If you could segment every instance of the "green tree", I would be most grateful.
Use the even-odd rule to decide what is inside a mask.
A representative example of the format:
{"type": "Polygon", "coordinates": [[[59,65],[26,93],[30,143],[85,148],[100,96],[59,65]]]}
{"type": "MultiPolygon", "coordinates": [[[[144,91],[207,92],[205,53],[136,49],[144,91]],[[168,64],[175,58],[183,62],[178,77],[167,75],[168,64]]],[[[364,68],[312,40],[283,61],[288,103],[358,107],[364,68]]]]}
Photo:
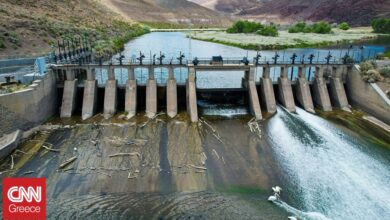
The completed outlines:
{"type": "Polygon", "coordinates": [[[379,18],[381,19],[376,19],[372,20],[371,24],[373,29],[374,29],[374,32],[379,33],[390,34],[390,18],[379,18]]]}
{"type": "Polygon", "coordinates": [[[343,22],[339,24],[338,27],[338,28],[342,30],[346,30],[350,29],[350,27],[348,23],[347,22],[343,22]]]}
{"type": "Polygon", "coordinates": [[[256,32],[257,34],[265,36],[271,36],[275,37],[279,35],[278,31],[276,27],[277,26],[271,25],[267,26],[265,26],[261,29],[256,32]]]}
{"type": "Polygon", "coordinates": [[[259,24],[261,23],[255,22],[246,21],[238,20],[240,21],[236,21],[231,27],[227,29],[227,33],[253,33],[263,28],[263,25],[259,24]]]}
{"type": "Polygon", "coordinates": [[[297,33],[304,32],[304,30],[306,27],[306,23],[304,22],[300,22],[296,24],[295,25],[290,27],[288,30],[289,33],[297,33]]]}
{"type": "Polygon", "coordinates": [[[313,31],[314,33],[325,34],[330,33],[331,31],[331,26],[328,22],[324,21],[319,21],[321,22],[318,22],[312,25],[313,31]]]}
{"type": "Polygon", "coordinates": [[[300,22],[290,27],[288,30],[289,33],[318,33],[323,34],[330,33],[331,31],[331,26],[328,22],[322,21],[315,23],[312,25],[308,25],[304,22],[300,22]]]}

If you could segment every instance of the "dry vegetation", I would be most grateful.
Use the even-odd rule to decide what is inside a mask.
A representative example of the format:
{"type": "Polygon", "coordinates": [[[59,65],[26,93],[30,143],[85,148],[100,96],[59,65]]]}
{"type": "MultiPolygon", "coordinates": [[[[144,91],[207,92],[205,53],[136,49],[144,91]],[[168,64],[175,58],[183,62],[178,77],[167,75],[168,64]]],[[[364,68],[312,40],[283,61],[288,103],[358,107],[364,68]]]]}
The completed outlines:
{"type": "Polygon", "coordinates": [[[280,49],[292,47],[311,47],[324,46],[336,44],[341,44],[347,42],[360,40],[370,38],[374,38],[378,35],[372,32],[372,28],[354,28],[347,31],[343,31],[336,29],[333,30],[334,33],[323,35],[325,34],[307,33],[289,33],[286,31],[279,31],[279,37],[264,36],[253,34],[247,34],[243,33],[235,34],[231,34],[224,32],[197,32],[193,38],[208,41],[249,49],[280,49]]]}
{"type": "Polygon", "coordinates": [[[197,27],[223,27],[231,24],[230,18],[227,16],[196,4],[185,0],[145,0],[141,1],[137,0],[100,0],[108,5],[112,5],[113,10],[116,6],[118,13],[126,16],[131,19],[143,23],[147,23],[156,28],[162,27],[166,28],[168,24],[173,25],[188,27],[189,23],[197,27]]]}
{"type": "Polygon", "coordinates": [[[145,32],[143,28],[133,22],[124,19],[96,1],[92,0],[67,0],[63,1],[55,0],[0,0],[0,56],[4,56],[13,55],[18,56],[27,54],[32,55],[44,54],[52,50],[51,45],[56,44],[56,39],[63,38],[69,38],[81,35],[87,35],[93,42],[104,45],[109,50],[117,49],[122,41],[141,34],[145,32]]]}

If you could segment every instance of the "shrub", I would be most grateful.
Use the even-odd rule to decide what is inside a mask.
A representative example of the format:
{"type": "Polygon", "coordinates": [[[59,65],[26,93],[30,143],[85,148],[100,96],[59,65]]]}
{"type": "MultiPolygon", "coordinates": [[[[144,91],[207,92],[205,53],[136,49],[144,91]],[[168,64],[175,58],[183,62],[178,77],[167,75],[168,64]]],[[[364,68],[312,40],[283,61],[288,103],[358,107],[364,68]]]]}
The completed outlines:
{"type": "Polygon", "coordinates": [[[295,25],[290,27],[288,30],[289,33],[295,33],[304,32],[304,30],[306,27],[306,23],[304,22],[300,22],[296,24],[295,25]]]}
{"type": "Polygon", "coordinates": [[[360,71],[363,72],[367,72],[369,70],[374,69],[374,67],[373,62],[369,61],[365,61],[361,63],[360,64],[360,71]]]}
{"type": "Polygon", "coordinates": [[[302,32],[305,33],[310,33],[314,32],[313,29],[313,27],[311,26],[306,26],[303,30],[302,32]]]}
{"type": "Polygon", "coordinates": [[[377,70],[373,69],[371,69],[365,72],[362,72],[362,79],[367,82],[372,83],[383,80],[382,76],[380,74],[377,70]]]}
{"type": "Polygon", "coordinates": [[[372,20],[371,24],[373,29],[375,33],[379,33],[390,34],[390,18],[379,18],[381,19],[376,19],[372,20]]]}
{"type": "Polygon", "coordinates": [[[346,30],[350,29],[350,27],[348,23],[347,22],[343,22],[339,24],[338,27],[338,28],[342,30],[346,30]]]}
{"type": "Polygon", "coordinates": [[[328,22],[322,21],[315,23],[312,25],[307,25],[306,23],[302,22],[300,22],[289,28],[288,31],[290,33],[313,33],[326,34],[331,32],[331,26],[328,22]]]}
{"type": "Polygon", "coordinates": [[[386,66],[382,68],[379,70],[380,75],[384,77],[390,77],[390,67],[386,66]]]}
{"type": "Polygon", "coordinates": [[[257,34],[265,36],[271,36],[275,37],[279,35],[278,31],[276,27],[276,26],[271,25],[269,26],[265,26],[261,29],[256,32],[257,34]]]}
{"type": "Polygon", "coordinates": [[[326,34],[331,32],[331,27],[329,23],[324,21],[319,21],[321,22],[318,22],[314,24],[313,23],[312,29],[313,27],[313,32],[316,33],[322,34],[326,34]]]}
{"type": "Polygon", "coordinates": [[[257,22],[244,21],[240,20],[238,21],[236,21],[231,27],[227,29],[227,33],[253,33],[263,28],[263,25],[257,22]]]}

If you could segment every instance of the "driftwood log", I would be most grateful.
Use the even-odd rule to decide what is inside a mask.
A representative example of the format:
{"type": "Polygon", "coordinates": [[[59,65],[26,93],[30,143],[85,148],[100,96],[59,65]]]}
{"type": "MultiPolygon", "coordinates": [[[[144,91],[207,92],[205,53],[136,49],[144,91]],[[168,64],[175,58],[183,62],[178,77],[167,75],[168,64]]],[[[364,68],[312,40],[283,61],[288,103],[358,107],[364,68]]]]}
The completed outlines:
{"type": "Polygon", "coordinates": [[[77,158],[77,156],[75,156],[73,157],[68,159],[64,162],[61,164],[60,163],[59,169],[63,169],[64,168],[75,161],[77,158]]]}

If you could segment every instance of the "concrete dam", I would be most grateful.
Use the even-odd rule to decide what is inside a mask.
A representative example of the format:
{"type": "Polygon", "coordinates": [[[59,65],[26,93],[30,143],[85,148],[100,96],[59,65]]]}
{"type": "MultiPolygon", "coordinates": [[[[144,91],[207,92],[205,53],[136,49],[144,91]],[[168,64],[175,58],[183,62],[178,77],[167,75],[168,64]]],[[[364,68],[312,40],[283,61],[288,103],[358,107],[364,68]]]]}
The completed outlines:
{"type": "MultiPolygon", "coordinates": [[[[52,68],[59,88],[63,89],[60,107],[60,116],[64,118],[73,116],[77,108],[81,109],[81,114],[83,121],[97,114],[99,102],[105,118],[111,118],[119,109],[126,112],[126,117],[131,118],[138,112],[144,110],[147,116],[151,118],[155,116],[159,109],[167,112],[168,117],[175,117],[180,109],[185,109],[188,113],[192,122],[198,121],[197,94],[203,90],[197,88],[197,71],[241,71],[245,73],[241,83],[243,88],[238,89],[246,98],[250,112],[258,120],[262,119],[264,113],[275,113],[279,102],[288,112],[295,112],[297,105],[309,112],[314,113],[315,108],[325,111],[330,111],[334,108],[350,111],[350,107],[345,86],[349,74],[353,72],[353,65],[340,63],[328,64],[321,63],[309,65],[301,64],[246,64],[239,61],[227,63],[214,63],[210,61],[199,64],[174,64],[152,65],[129,64],[99,65],[94,64],[84,65],[75,65],[71,64],[55,65],[52,68]],[[148,70],[148,77],[144,86],[139,84],[134,73],[136,68],[143,68],[148,70]],[[167,80],[158,84],[154,75],[155,68],[165,68],[168,72],[167,80]],[[178,83],[174,75],[175,68],[185,68],[189,73],[184,83],[178,83]],[[125,84],[119,84],[115,76],[115,69],[124,69],[128,79],[125,84]],[[98,69],[107,71],[107,79],[104,85],[98,85],[96,74],[98,69]],[[275,80],[271,79],[271,68],[280,70],[280,76],[275,80]],[[259,68],[263,73],[258,82],[255,72],[259,68]],[[291,76],[294,70],[298,71],[297,77],[291,76]],[[313,75],[313,77],[307,76],[308,71],[313,75]],[[165,109],[160,109],[162,105],[165,109]]],[[[227,88],[208,88],[208,92],[227,92],[235,90],[227,88]]]]}

